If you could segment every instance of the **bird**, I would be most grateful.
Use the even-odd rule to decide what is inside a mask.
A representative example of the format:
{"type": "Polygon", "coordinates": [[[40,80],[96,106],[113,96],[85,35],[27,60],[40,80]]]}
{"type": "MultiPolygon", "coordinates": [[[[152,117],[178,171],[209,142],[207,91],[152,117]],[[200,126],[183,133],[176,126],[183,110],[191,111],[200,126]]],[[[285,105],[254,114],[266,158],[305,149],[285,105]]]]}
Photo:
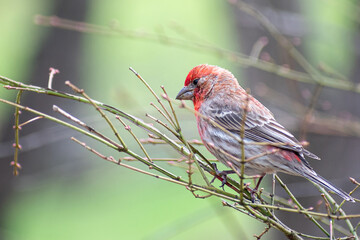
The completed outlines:
{"type": "Polygon", "coordinates": [[[185,79],[184,86],[176,96],[176,100],[192,100],[194,107],[199,135],[205,147],[222,163],[233,170],[223,171],[225,181],[227,173],[241,172],[242,146],[242,139],[245,158],[251,160],[244,162],[244,173],[248,176],[258,176],[259,180],[256,189],[263,177],[267,174],[273,174],[280,172],[305,178],[335,193],[346,201],[355,202],[354,198],[315,172],[305,157],[320,160],[320,158],[306,149],[288,130],[275,120],[274,116],[266,107],[241,87],[237,80],[231,72],[219,66],[204,64],[193,67],[185,79]]]}

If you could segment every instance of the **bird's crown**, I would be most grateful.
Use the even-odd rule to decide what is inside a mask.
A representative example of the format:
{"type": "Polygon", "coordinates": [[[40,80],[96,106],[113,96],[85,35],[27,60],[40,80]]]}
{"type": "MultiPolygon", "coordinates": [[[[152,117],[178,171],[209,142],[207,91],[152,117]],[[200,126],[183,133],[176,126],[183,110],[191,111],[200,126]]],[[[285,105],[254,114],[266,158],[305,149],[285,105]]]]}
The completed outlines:
{"type": "Polygon", "coordinates": [[[186,78],[185,83],[184,85],[187,86],[195,79],[210,75],[211,74],[217,69],[220,67],[206,64],[202,64],[193,68],[189,73],[186,78]]]}

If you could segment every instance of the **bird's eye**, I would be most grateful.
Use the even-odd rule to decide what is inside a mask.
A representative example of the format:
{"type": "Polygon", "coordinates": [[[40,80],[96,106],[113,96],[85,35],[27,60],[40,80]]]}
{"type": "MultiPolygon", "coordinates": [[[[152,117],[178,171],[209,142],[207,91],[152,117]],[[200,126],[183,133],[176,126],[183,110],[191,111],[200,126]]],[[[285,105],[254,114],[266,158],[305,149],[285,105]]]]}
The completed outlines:
{"type": "Polygon", "coordinates": [[[194,81],[193,79],[193,84],[196,85],[197,85],[197,84],[199,80],[200,79],[195,79],[194,81]]]}

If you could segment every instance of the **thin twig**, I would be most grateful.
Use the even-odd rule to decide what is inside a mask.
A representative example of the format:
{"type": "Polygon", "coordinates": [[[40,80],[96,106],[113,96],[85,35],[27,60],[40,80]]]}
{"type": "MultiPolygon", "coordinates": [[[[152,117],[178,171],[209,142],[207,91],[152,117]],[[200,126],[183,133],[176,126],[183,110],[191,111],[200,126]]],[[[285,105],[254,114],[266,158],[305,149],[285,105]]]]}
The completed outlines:
{"type": "Polygon", "coordinates": [[[320,217],[329,218],[336,220],[347,220],[355,218],[360,218],[360,214],[352,214],[340,216],[331,214],[332,215],[330,215],[326,213],[315,212],[310,210],[303,209],[297,209],[285,207],[275,206],[270,205],[266,204],[246,203],[242,204],[244,205],[248,205],[255,208],[262,207],[268,209],[272,209],[280,211],[283,211],[291,213],[295,213],[308,214],[314,216],[320,217]]]}
{"type": "Polygon", "coordinates": [[[245,159],[246,161],[245,152],[245,144],[244,140],[245,136],[245,125],[249,106],[250,98],[249,93],[250,92],[246,91],[246,98],[243,106],[243,110],[241,126],[240,132],[241,146],[241,166],[240,175],[241,173],[240,179],[240,183],[241,189],[240,187],[241,193],[240,191],[240,196],[241,202],[243,199],[243,188],[242,186],[244,185],[243,180],[244,182],[245,166],[245,159]]]}
{"type": "MultiPolygon", "coordinates": [[[[351,197],[353,193],[360,187],[360,183],[355,180],[356,179],[349,177],[351,178],[349,178],[352,183],[356,184],[355,188],[351,191],[350,190],[349,194],[351,197]]],[[[344,199],[334,211],[335,214],[341,207],[342,207],[345,202],[348,202],[346,201],[344,199]]],[[[357,199],[354,200],[357,202],[359,202],[359,200],[357,199]]]]}
{"type": "Polygon", "coordinates": [[[11,105],[20,109],[26,111],[30,112],[36,115],[42,116],[44,118],[55,122],[59,124],[70,128],[77,131],[94,139],[105,144],[110,147],[114,149],[118,149],[116,146],[93,134],[75,126],[63,121],[51,116],[38,111],[28,107],[23,106],[19,104],[14,103],[3,99],[0,99],[0,102],[2,102],[6,104],[11,105]]]}
{"type": "Polygon", "coordinates": [[[176,130],[176,126],[174,122],[174,121],[169,113],[165,107],[162,103],[160,99],[147,82],[132,68],[130,67],[129,69],[134,73],[148,89],[153,95],[156,99],[163,109],[165,111],[166,115],[162,113],[162,111],[159,112],[163,114],[163,115],[176,130]]]}
{"type": "Polygon", "coordinates": [[[117,162],[116,161],[113,157],[108,157],[95,150],[87,145],[85,144],[87,143],[82,142],[74,137],[71,137],[71,141],[72,140],[77,143],[84,147],[85,148],[99,157],[105,160],[113,162],[117,162]]]}
{"type": "MultiPolygon", "coordinates": [[[[13,175],[16,176],[19,174],[19,169],[21,169],[21,165],[18,162],[18,157],[19,151],[21,148],[21,147],[19,143],[19,132],[21,128],[19,125],[19,120],[21,111],[20,111],[19,107],[16,107],[15,110],[15,122],[14,126],[15,132],[15,138],[14,149],[15,147],[14,154],[14,160],[11,164],[13,167],[13,175]]],[[[19,91],[16,98],[16,103],[19,104],[20,104],[21,96],[23,91],[21,90],[19,90],[19,91]]]]}
{"type": "Polygon", "coordinates": [[[93,133],[107,143],[113,145],[111,146],[115,146],[117,151],[123,152],[135,158],[141,162],[152,168],[165,175],[172,178],[176,179],[180,181],[183,181],[180,177],[156,165],[150,161],[148,161],[141,157],[137,154],[127,148],[126,149],[122,148],[122,146],[105,136],[93,128],[84,123],[80,120],[74,117],[68,113],[56,106],[53,106],[54,111],[56,111],[60,113],[71,120],[87,129],[88,131],[93,133]]]}
{"type": "Polygon", "coordinates": [[[312,95],[310,102],[305,114],[304,115],[303,122],[300,131],[300,139],[304,140],[305,138],[306,140],[306,135],[308,123],[310,119],[311,118],[316,105],[320,95],[321,91],[323,88],[323,86],[317,84],[313,94],[312,95]]]}
{"type": "Polygon", "coordinates": [[[18,127],[21,128],[26,125],[30,123],[43,118],[42,116],[39,116],[35,117],[21,124],[20,123],[18,127]]]}
{"type": "Polygon", "coordinates": [[[150,105],[154,107],[168,122],[172,125],[172,127],[176,129],[176,127],[171,119],[159,108],[153,103],[151,101],[150,105]]]}
{"type": "Polygon", "coordinates": [[[55,105],[53,105],[53,109],[54,111],[59,113],[67,118],[72,121],[81,126],[85,128],[90,132],[93,133],[99,137],[115,146],[116,146],[119,151],[124,151],[125,149],[120,145],[114,141],[104,135],[96,130],[92,127],[83,122],[77,118],[73,116],[67,112],[55,105]]]}
{"type": "MultiPolygon", "coordinates": [[[[168,144],[165,141],[151,138],[146,138],[148,139],[140,139],[140,142],[143,144],[168,144]]],[[[188,143],[194,145],[202,145],[204,144],[200,141],[196,139],[192,139],[194,140],[188,140],[188,143]]],[[[183,143],[179,140],[175,140],[176,143],[183,143]]]]}
{"type": "Polygon", "coordinates": [[[254,60],[252,61],[257,61],[259,58],[260,54],[263,49],[268,43],[269,41],[267,37],[262,37],[258,39],[253,46],[253,47],[250,54],[250,58],[254,60]]]}
{"type": "MultiPolygon", "coordinates": [[[[300,210],[305,210],[305,209],[292,193],[290,190],[284,183],[276,174],[275,177],[277,181],[278,181],[280,185],[286,192],[292,200],[300,210]]],[[[330,235],[320,224],[320,223],[315,220],[312,215],[305,212],[306,217],[310,219],[322,232],[328,236],[330,236],[330,235]]]]}
{"type": "Polygon", "coordinates": [[[61,72],[57,69],[51,68],[48,70],[50,71],[49,75],[48,86],[49,89],[52,89],[53,78],[55,74],[57,74],[61,72]]]}
{"type": "Polygon", "coordinates": [[[164,123],[160,120],[147,113],[144,115],[149,118],[158,123],[172,133],[174,136],[178,136],[178,133],[176,132],[172,129],[165,123],[164,123]]]}
{"type": "MultiPolygon", "coordinates": [[[[276,181],[275,175],[276,177],[276,173],[273,173],[272,176],[272,190],[270,196],[270,201],[271,205],[274,205],[275,203],[275,193],[276,183],[275,179],[276,181]]],[[[271,211],[273,215],[274,213],[273,209],[272,211],[271,211]]]]}
{"type": "Polygon", "coordinates": [[[347,215],[343,209],[341,208],[339,208],[339,206],[329,193],[327,192],[321,187],[317,185],[315,185],[325,196],[328,201],[337,209],[341,216],[338,216],[338,218],[332,218],[335,219],[344,219],[346,224],[348,227],[351,234],[358,240],[359,238],[355,230],[353,225],[350,220],[352,217],[352,215],[347,215]]]}
{"type": "MultiPolygon", "coordinates": [[[[167,162],[182,162],[186,159],[182,157],[180,158],[151,158],[152,161],[167,162]]],[[[137,161],[137,159],[130,157],[122,157],[121,160],[128,161],[137,161]]],[[[216,159],[215,161],[217,161],[216,159]]]]}
{"type": "Polygon", "coordinates": [[[233,3],[241,10],[247,13],[252,16],[260,22],[269,32],[285,50],[287,50],[294,60],[296,60],[300,66],[302,66],[304,70],[308,72],[309,74],[317,84],[322,84],[324,82],[323,77],[305,58],[293,45],[287,38],[283,36],[280,32],[261,12],[254,8],[250,5],[240,0],[233,3]]]}
{"type": "Polygon", "coordinates": [[[117,118],[125,128],[132,136],[138,144],[145,155],[148,161],[152,162],[152,159],[151,158],[144,147],[140,141],[136,136],[131,129],[131,127],[130,126],[125,124],[125,122],[119,117],[121,116],[116,116],[116,120],[117,118]]]}
{"type": "Polygon", "coordinates": [[[168,102],[174,117],[176,125],[176,131],[179,132],[181,131],[180,125],[179,124],[178,119],[172,104],[170,100],[168,99],[168,95],[166,91],[164,86],[161,86],[162,90],[163,90],[164,94],[162,97],[168,101],[166,102],[168,102]]]}
{"type": "MultiPolygon", "coordinates": [[[[259,60],[255,62],[246,55],[236,52],[231,51],[212,45],[196,41],[192,41],[169,37],[166,38],[166,42],[159,40],[159,36],[155,34],[143,32],[133,31],[116,28],[110,28],[107,26],[102,26],[81,22],[64,19],[54,16],[43,16],[39,15],[35,17],[35,21],[38,25],[57,27],[73,31],[84,32],[94,34],[98,34],[141,39],[167,45],[176,46],[193,51],[202,51],[209,54],[220,55],[226,58],[230,61],[246,67],[253,67],[265,71],[273,73],[284,78],[284,79],[291,80],[313,84],[315,83],[313,79],[312,75],[287,68],[267,61],[259,60]]],[[[322,83],[324,86],[353,92],[360,93],[360,85],[358,86],[352,82],[330,77],[322,76],[323,81],[322,83]]]]}
{"type": "Polygon", "coordinates": [[[271,227],[270,224],[264,229],[264,230],[261,234],[257,235],[254,234],[254,237],[258,240],[260,240],[262,237],[263,236],[269,231],[271,227]]]}
{"type": "Polygon", "coordinates": [[[253,156],[245,159],[244,161],[245,163],[248,162],[252,161],[258,158],[269,155],[274,154],[280,151],[280,148],[275,148],[277,149],[273,149],[269,151],[266,151],[264,152],[253,156]]]}
{"type": "Polygon", "coordinates": [[[110,120],[104,113],[95,101],[94,101],[87,95],[83,89],[80,89],[73,84],[69,81],[66,81],[65,84],[72,88],[74,91],[78,93],[83,95],[89,102],[90,104],[94,106],[94,107],[100,114],[105,120],[112,130],[116,137],[120,142],[124,150],[127,150],[127,147],[125,143],[110,120]]]}

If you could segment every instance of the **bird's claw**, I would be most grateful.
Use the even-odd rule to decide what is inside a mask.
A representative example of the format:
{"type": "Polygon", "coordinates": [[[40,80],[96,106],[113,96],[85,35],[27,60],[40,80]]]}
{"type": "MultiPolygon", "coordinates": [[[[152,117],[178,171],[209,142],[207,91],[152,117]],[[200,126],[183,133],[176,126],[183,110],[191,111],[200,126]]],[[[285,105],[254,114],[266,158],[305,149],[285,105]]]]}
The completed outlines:
{"type": "Polygon", "coordinates": [[[229,170],[219,171],[217,167],[216,163],[212,163],[212,165],[214,169],[216,174],[213,179],[212,179],[210,183],[213,183],[217,177],[221,177],[222,179],[222,183],[219,187],[223,189],[224,191],[224,187],[227,182],[227,175],[230,174],[236,173],[232,170],[229,170]]]}
{"type": "Polygon", "coordinates": [[[250,191],[251,201],[253,203],[255,203],[255,200],[257,200],[256,193],[257,195],[257,190],[253,189],[250,191]]]}
{"type": "Polygon", "coordinates": [[[245,183],[244,185],[244,189],[246,189],[250,194],[252,204],[253,202],[254,204],[257,199],[256,195],[258,191],[258,189],[256,188],[251,188],[249,187],[250,183],[245,183]]]}

